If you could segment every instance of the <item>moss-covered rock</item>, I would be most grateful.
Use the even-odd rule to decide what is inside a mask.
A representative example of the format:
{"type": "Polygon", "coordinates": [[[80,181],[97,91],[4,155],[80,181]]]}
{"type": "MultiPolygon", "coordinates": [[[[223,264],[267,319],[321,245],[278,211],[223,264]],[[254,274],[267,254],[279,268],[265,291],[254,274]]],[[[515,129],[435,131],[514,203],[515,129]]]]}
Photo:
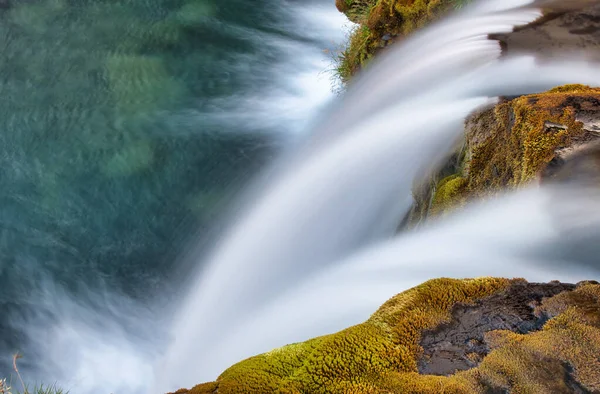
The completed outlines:
{"type": "MultiPolygon", "coordinates": [[[[337,8],[358,25],[351,33],[345,49],[340,55],[337,70],[339,76],[343,83],[348,82],[355,73],[367,65],[369,61],[379,50],[396,41],[400,41],[425,26],[454,10],[462,7],[473,0],[336,0],[337,8]]],[[[600,14],[600,5],[593,0],[572,0],[568,1],[538,1],[544,11],[544,16],[528,25],[518,27],[512,33],[492,34],[489,38],[500,41],[505,54],[516,54],[525,53],[548,58],[560,56],[569,56],[570,52],[586,49],[586,57],[597,60],[599,57],[600,39],[597,33],[600,14]]]]}
{"type": "Polygon", "coordinates": [[[465,200],[465,191],[468,184],[468,180],[460,175],[458,173],[445,178],[437,184],[437,189],[433,197],[431,214],[436,215],[440,214],[448,210],[462,205],[465,200]]]}
{"type": "Polygon", "coordinates": [[[368,17],[370,9],[373,7],[376,2],[373,0],[336,0],[336,6],[338,10],[346,15],[348,19],[355,23],[361,23],[366,22],[366,18],[368,17]]]}
{"type": "Polygon", "coordinates": [[[226,370],[216,381],[177,392],[194,394],[211,393],[459,393],[519,392],[546,393],[572,392],[573,387],[590,392],[600,389],[600,312],[600,285],[592,282],[578,285],[548,284],[529,284],[521,279],[480,278],[467,280],[439,279],[430,281],[393,297],[365,322],[337,333],[290,345],[245,360],[226,370]],[[423,360],[431,354],[433,343],[424,339],[434,337],[444,330],[448,334],[468,323],[468,317],[478,313],[487,318],[476,320],[479,327],[468,341],[460,340],[458,344],[473,368],[458,368],[446,374],[425,373],[423,360]],[[465,350],[472,343],[479,343],[478,350],[471,352],[465,350]],[[504,325],[480,323],[482,321],[510,322],[504,325]]]}
{"type": "Polygon", "coordinates": [[[359,24],[350,34],[348,45],[340,55],[337,70],[339,76],[344,83],[348,82],[353,75],[365,66],[372,57],[382,48],[393,42],[403,38],[453,9],[461,6],[470,0],[419,0],[413,1],[391,0],[336,0],[336,7],[342,12],[353,22],[359,24]]]}
{"type": "Polygon", "coordinates": [[[502,190],[518,188],[541,179],[552,179],[567,159],[600,137],[596,129],[600,121],[600,89],[582,85],[564,85],[544,93],[520,96],[511,100],[504,100],[496,106],[472,114],[465,122],[465,143],[440,172],[429,176],[421,185],[412,189],[416,202],[404,227],[410,228],[427,218],[447,213],[463,206],[472,199],[492,196],[502,190]]]}
{"type": "Polygon", "coordinates": [[[546,93],[523,96],[500,104],[493,108],[475,115],[467,124],[466,137],[469,148],[468,175],[467,173],[469,191],[479,195],[493,192],[506,187],[513,188],[530,182],[535,179],[541,172],[562,151],[595,138],[595,133],[585,129],[584,123],[579,120],[580,114],[588,114],[600,119],[600,89],[579,85],[569,85],[553,89],[546,93]]]}

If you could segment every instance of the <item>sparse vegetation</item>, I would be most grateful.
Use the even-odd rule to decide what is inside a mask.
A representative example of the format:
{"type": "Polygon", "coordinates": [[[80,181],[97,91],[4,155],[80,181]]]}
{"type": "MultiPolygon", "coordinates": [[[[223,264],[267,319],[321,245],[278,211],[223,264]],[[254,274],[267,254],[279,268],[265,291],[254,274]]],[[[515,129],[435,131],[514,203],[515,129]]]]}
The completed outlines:
{"type": "Polygon", "coordinates": [[[13,356],[13,368],[17,379],[22,387],[22,391],[13,386],[11,382],[7,382],[7,379],[0,379],[0,394],[68,394],[68,391],[64,391],[63,389],[59,388],[54,385],[43,385],[43,384],[34,386],[31,390],[28,385],[24,381],[18,369],[17,365],[17,361],[21,356],[18,354],[13,355],[13,356]]]}
{"type": "Polygon", "coordinates": [[[360,70],[366,66],[371,58],[380,50],[393,42],[401,40],[424,26],[450,11],[460,9],[472,0],[419,0],[413,1],[389,0],[336,0],[337,9],[346,14],[349,20],[357,24],[349,36],[347,46],[340,53],[336,60],[337,62],[336,73],[339,79],[345,84],[360,70]]]}

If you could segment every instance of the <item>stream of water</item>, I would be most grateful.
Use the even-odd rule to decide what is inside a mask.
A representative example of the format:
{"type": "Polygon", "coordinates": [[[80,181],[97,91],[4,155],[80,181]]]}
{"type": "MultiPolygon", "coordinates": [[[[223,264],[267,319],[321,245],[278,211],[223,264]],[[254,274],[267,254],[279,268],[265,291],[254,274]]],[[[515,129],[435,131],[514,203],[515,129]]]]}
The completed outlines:
{"type": "Polygon", "coordinates": [[[542,281],[598,278],[597,250],[600,221],[597,191],[582,185],[533,187],[473,206],[455,216],[411,232],[396,234],[396,228],[412,204],[411,189],[416,177],[443,164],[462,135],[464,118],[475,109],[495,103],[497,96],[537,92],[566,83],[600,84],[600,68],[571,56],[541,64],[529,57],[500,58],[500,47],[487,34],[507,32],[542,15],[530,0],[490,0],[475,4],[417,34],[378,57],[325,112],[319,112],[332,96],[329,77],[322,72],[332,65],[326,52],[342,40],[344,20],[330,1],[172,0],[168,1],[14,0],[0,10],[0,162],[0,317],[0,373],[11,374],[11,352],[22,351],[21,369],[27,381],[54,383],[76,394],[161,393],[215,379],[225,368],[246,357],[361,322],[390,296],[432,277],[515,276],[542,281]]]}
{"type": "MultiPolygon", "coordinates": [[[[557,225],[550,220],[552,206],[543,201],[553,190],[526,193],[468,212],[451,224],[440,225],[418,234],[394,236],[395,229],[412,204],[411,189],[417,176],[444,163],[463,132],[463,120],[471,111],[494,102],[493,97],[542,91],[563,83],[599,84],[600,73],[594,65],[572,59],[541,64],[528,56],[500,59],[500,44],[487,39],[488,34],[512,31],[513,27],[536,20],[542,13],[528,2],[487,1],[429,28],[379,58],[316,127],[311,140],[295,153],[282,158],[276,175],[264,181],[229,231],[222,237],[196,279],[172,329],[173,341],[159,370],[158,389],[174,388],[214,379],[226,367],[246,357],[289,343],[332,332],[362,321],[389,297],[420,281],[439,276],[475,276],[486,275],[523,276],[535,280],[586,278],[593,268],[569,260],[568,245],[560,249],[557,225]],[[565,264],[543,264],[542,255],[549,263],[548,245],[555,245],[565,264]]],[[[595,200],[590,197],[580,207],[590,208],[595,200]]],[[[585,227],[598,224],[591,221],[585,227]]]]}
{"type": "Polygon", "coordinates": [[[299,2],[274,0],[252,2],[237,0],[13,0],[0,3],[0,274],[0,376],[11,378],[13,353],[20,353],[19,368],[26,382],[56,384],[73,393],[147,393],[154,362],[165,346],[167,324],[180,302],[186,279],[199,263],[179,257],[192,245],[198,248],[210,243],[233,199],[272,157],[299,144],[315,112],[331,98],[331,51],[343,42],[345,18],[328,1],[299,2]]]}

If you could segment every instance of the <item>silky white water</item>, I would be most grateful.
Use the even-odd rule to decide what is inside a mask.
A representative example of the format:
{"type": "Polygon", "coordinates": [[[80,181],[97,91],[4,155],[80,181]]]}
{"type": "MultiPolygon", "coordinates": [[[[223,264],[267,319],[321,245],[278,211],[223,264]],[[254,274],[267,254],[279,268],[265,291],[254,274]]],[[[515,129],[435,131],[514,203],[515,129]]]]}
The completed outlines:
{"type": "MultiPolygon", "coordinates": [[[[430,28],[398,47],[392,49],[359,78],[343,99],[315,129],[312,139],[292,156],[283,158],[271,175],[260,180],[243,212],[216,246],[205,268],[201,270],[172,327],[170,347],[155,370],[156,393],[214,379],[228,366],[244,358],[292,342],[335,331],[366,319],[386,299],[410,286],[432,277],[493,275],[526,277],[531,280],[559,279],[569,281],[593,277],[592,268],[569,257],[570,243],[564,241],[564,231],[556,219],[556,193],[568,193],[560,199],[567,202],[577,190],[533,189],[467,211],[447,224],[435,224],[419,233],[393,237],[395,227],[410,207],[412,182],[426,170],[442,164],[462,133],[463,119],[474,109],[492,103],[495,96],[536,92],[565,83],[599,84],[600,69],[583,61],[558,59],[552,63],[537,64],[533,58],[523,57],[499,60],[500,48],[486,34],[511,31],[512,27],[534,20],[541,13],[527,2],[489,1],[430,28]]],[[[596,219],[584,225],[569,215],[569,225],[582,231],[569,233],[574,237],[598,229],[596,219]]],[[[593,196],[576,207],[584,211],[596,204],[593,196]]]]}

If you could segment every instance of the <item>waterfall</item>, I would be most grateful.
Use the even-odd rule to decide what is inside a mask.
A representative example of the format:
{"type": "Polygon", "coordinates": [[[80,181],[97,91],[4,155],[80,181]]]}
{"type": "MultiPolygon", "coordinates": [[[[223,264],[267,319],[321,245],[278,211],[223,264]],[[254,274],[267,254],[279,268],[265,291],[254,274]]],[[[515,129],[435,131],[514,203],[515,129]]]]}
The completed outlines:
{"type": "Polygon", "coordinates": [[[83,394],[129,393],[140,394],[151,391],[153,365],[164,349],[163,331],[181,287],[180,279],[190,270],[186,260],[173,258],[197,232],[196,246],[209,241],[212,226],[231,196],[277,150],[294,146],[317,110],[332,97],[330,75],[324,71],[332,59],[322,50],[342,40],[344,18],[328,0],[301,2],[222,0],[159,2],[139,0],[98,2],[41,0],[0,2],[3,91],[0,155],[3,164],[0,227],[0,377],[16,383],[11,356],[18,351],[23,357],[17,364],[26,384],[54,384],[68,392],[83,394]]]}
{"type": "MultiPolygon", "coordinates": [[[[412,182],[424,171],[442,165],[462,134],[464,117],[477,108],[492,104],[497,96],[538,92],[565,83],[599,84],[600,70],[583,61],[563,60],[539,64],[531,57],[500,58],[500,46],[487,35],[512,31],[513,27],[531,22],[541,15],[541,11],[526,1],[491,0],[477,5],[430,27],[381,56],[352,85],[342,100],[318,123],[306,145],[276,163],[276,168],[254,186],[251,201],[216,245],[185,299],[171,329],[172,342],[156,371],[156,393],[215,379],[225,368],[242,359],[289,343],[332,332],[363,320],[389,297],[430,277],[495,275],[524,277],[537,280],[585,278],[591,271],[583,265],[578,268],[562,266],[558,260],[550,269],[541,263],[551,260],[546,251],[561,238],[544,202],[557,196],[556,189],[533,189],[474,208],[445,223],[437,223],[418,233],[394,237],[394,229],[410,207],[412,182]]],[[[591,197],[584,207],[594,203],[591,197]]]]}

